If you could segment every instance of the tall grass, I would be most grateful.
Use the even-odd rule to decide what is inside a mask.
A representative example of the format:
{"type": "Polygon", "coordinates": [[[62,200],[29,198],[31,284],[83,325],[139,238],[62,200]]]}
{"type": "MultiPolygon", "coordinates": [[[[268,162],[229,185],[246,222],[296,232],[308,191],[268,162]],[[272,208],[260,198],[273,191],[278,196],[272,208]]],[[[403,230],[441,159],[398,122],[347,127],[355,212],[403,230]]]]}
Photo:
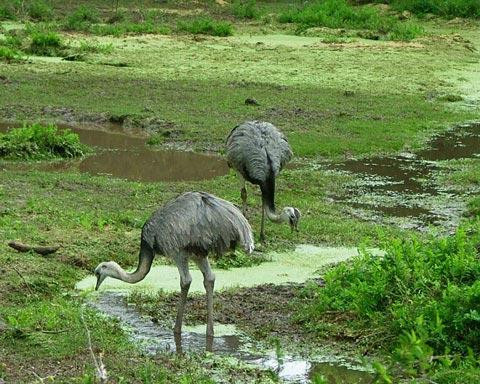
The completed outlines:
{"type": "Polygon", "coordinates": [[[89,151],[87,147],[81,143],[77,134],[67,129],[60,131],[53,125],[44,126],[39,124],[33,124],[18,128],[13,129],[4,134],[0,134],[0,157],[8,159],[38,159],[61,158],[71,158],[84,156],[89,151]]]}
{"type": "Polygon", "coordinates": [[[391,16],[380,14],[376,8],[369,6],[355,7],[348,4],[346,0],[326,0],[322,1],[316,1],[301,8],[288,10],[280,14],[278,18],[281,23],[296,23],[302,29],[321,26],[332,28],[339,28],[362,29],[375,31],[387,38],[395,40],[410,40],[416,37],[422,32],[421,28],[412,24],[402,24],[397,20],[391,16]]]}
{"type": "Polygon", "coordinates": [[[38,21],[47,21],[53,19],[53,9],[43,0],[33,0],[28,6],[28,14],[31,19],[38,21]]]}
{"type": "Polygon", "coordinates": [[[378,342],[392,352],[396,361],[401,363],[410,374],[415,375],[426,369],[422,364],[432,362],[432,356],[455,355],[464,356],[469,349],[477,356],[480,352],[480,256],[477,247],[480,241],[480,221],[476,220],[453,236],[421,242],[415,239],[393,241],[383,258],[365,252],[351,263],[337,266],[325,274],[325,288],[312,285],[305,289],[304,294],[312,299],[300,310],[299,321],[313,332],[324,332],[336,328],[335,322],[326,325],[326,313],[347,313],[348,322],[345,326],[355,332],[367,328],[372,330],[366,333],[376,334],[378,342]]]}
{"type": "Polygon", "coordinates": [[[235,17],[241,19],[259,19],[261,14],[256,2],[256,0],[235,0],[232,5],[232,11],[235,17]]]}
{"type": "Polygon", "coordinates": [[[229,36],[233,34],[233,29],[232,25],[228,22],[222,21],[216,21],[210,18],[204,17],[186,21],[182,21],[178,23],[178,30],[188,32],[194,34],[205,34],[217,36],[229,36]]]}
{"type": "Polygon", "coordinates": [[[60,36],[56,32],[50,31],[33,31],[31,34],[31,42],[28,51],[30,53],[41,56],[61,56],[63,53],[63,49],[64,47],[60,36]]]}
{"type": "Polygon", "coordinates": [[[418,15],[423,15],[429,13],[448,18],[458,17],[471,18],[480,18],[480,0],[391,0],[386,2],[391,4],[394,9],[401,11],[407,10],[418,15]]]}

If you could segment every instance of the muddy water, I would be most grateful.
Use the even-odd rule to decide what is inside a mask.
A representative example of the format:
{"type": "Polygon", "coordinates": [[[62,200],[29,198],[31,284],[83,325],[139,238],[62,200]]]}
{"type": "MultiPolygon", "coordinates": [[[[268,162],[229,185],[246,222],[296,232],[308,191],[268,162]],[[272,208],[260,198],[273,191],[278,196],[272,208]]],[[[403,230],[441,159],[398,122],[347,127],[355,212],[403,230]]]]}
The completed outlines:
{"type": "MultiPolygon", "coordinates": [[[[439,171],[438,161],[445,160],[472,158],[480,156],[480,124],[471,124],[457,127],[431,140],[428,149],[419,152],[390,157],[375,157],[357,160],[349,160],[341,163],[328,165],[329,169],[346,172],[360,176],[359,181],[347,188],[344,196],[333,196],[334,200],[346,203],[357,210],[378,212],[370,215],[371,219],[377,220],[381,216],[389,218],[405,218],[401,226],[425,229],[430,225],[441,225],[449,229],[454,228],[458,223],[463,209],[461,198],[454,192],[433,183],[435,172],[439,171]]],[[[365,214],[366,219],[370,214],[365,214]]]]}
{"type": "Polygon", "coordinates": [[[323,375],[330,384],[372,383],[372,374],[356,369],[346,361],[340,361],[330,356],[320,356],[313,360],[307,360],[290,356],[285,356],[280,359],[276,357],[274,351],[267,351],[261,354],[250,351],[254,342],[231,327],[223,327],[219,324],[215,324],[215,329],[217,336],[207,343],[204,326],[189,331],[188,327],[184,327],[181,338],[174,337],[173,332],[158,325],[146,317],[142,317],[133,307],[125,304],[124,295],[118,292],[103,292],[91,305],[104,314],[117,318],[126,326],[135,342],[139,343],[146,352],[152,354],[167,352],[202,352],[208,349],[219,355],[233,356],[239,360],[257,367],[274,371],[282,381],[292,383],[309,383],[315,375],[323,375]]]}
{"type": "MultiPolygon", "coordinates": [[[[118,126],[110,125],[101,130],[96,127],[67,127],[79,135],[81,142],[98,149],[96,153],[80,161],[59,162],[46,165],[41,168],[50,171],[61,171],[77,169],[82,172],[98,175],[109,175],[130,180],[141,181],[191,181],[208,179],[223,175],[228,172],[228,167],[224,159],[219,156],[180,151],[166,150],[159,151],[149,149],[145,142],[145,138],[125,134],[118,126]]],[[[13,125],[10,124],[0,124],[0,131],[5,131],[13,125]]]]}

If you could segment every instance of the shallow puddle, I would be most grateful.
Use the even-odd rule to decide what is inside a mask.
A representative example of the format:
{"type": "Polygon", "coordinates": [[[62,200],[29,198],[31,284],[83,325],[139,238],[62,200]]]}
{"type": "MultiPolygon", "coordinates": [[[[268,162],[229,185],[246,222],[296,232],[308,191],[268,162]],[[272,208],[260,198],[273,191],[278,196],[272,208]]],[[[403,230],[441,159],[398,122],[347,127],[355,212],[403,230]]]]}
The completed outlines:
{"type": "MultiPolygon", "coordinates": [[[[118,126],[108,125],[106,130],[100,130],[95,127],[67,127],[78,134],[82,143],[98,148],[96,153],[80,161],[72,161],[49,163],[39,168],[43,170],[54,171],[77,170],[95,175],[109,175],[135,181],[191,181],[208,179],[227,174],[228,168],[225,160],[219,156],[172,150],[155,150],[149,149],[145,142],[145,138],[125,134],[118,126]]],[[[2,123],[0,127],[0,133],[15,125],[2,123]]]]}
{"type": "MultiPolygon", "coordinates": [[[[347,188],[343,196],[333,196],[334,200],[346,203],[354,208],[365,211],[372,210],[388,217],[407,218],[401,225],[405,227],[415,227],[419,229],[424,229],[431,225],[442,225],[448,230],[457,225],[463,209],[461,201],[456,193],[434,183],[434,173],[439,170],[437,161],[480,157],[480,124],[471,124],[457,127],[441,135],[437,136],[430,141],[428,149],[393,157],[375,157],[357,160],[351,160],[327,166],[331,170],[347,172],[362,177],[355,184],[347,188]]],[[[372,219],[377,220],[379,215],[372,215],[372,219]]]]}
{"type": "Polygon", "coordinates": [[[259,368],[273,370],[284,382],[295,383],[310,383],[315,375],[323,375],[329,383],[335,384],[368,383],[372,382],[372,374],[361,370],[350,362],[330,356],[318,356],[309,360],[292,356],[277,357],[273,351],[253,352],[254,342],[230,325],[215,324],[216,337],[208,341],[205,336],[205,325],[194,327],[184,327],[181,337],[175,337],[173,332],[155,323],[150,319],[139,314],[132,305],[125,305],[124,294],[117,292],[103,292],[91,301],[91,305],[102,313],[119,319],[129,332],[133,340],[137,343],[148,353],[152,354],[168,352],[174,353],[203,352],[207,349],[218,355],[232,357],[259,368]]]}

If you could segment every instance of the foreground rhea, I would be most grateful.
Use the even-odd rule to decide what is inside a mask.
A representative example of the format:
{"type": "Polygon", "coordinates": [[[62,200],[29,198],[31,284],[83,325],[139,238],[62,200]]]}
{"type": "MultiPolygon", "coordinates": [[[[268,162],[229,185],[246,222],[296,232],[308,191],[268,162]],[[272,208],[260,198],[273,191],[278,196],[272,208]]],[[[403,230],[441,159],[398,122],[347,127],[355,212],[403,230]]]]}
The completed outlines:
{"type": "Polygon", "coordinates": [[[263,242],[265,238],[264,231],[264,219],[265,213],[271,222],[286,222],[290,224],[292,230],[296,230],[300,217],[300,212],[297,208],[285,207],[279,215],[275,210],[275,179],[283,167],[292,158],[292,151],[285,136],[271,123],[255,121],[246,121],[232,130],[227,139],[227,159],[229,166],[234,168],[240,177],[241,185],[241,195],[243,203],[243,213],[246,214],[247,196],[245,180],[260,186],[262,195],[262,214],[260,238],[263,242]]]}
{"type": "Polygon", "coordinates": [[[253,252],[254,244],[250,225],[240,211],[231,203],[205,192],[187,192],[174,199],[158,210],[147,220],[142,229],[138,267],[133,273],[127,273],[114,261],[100,263],[94,271],[97,278],[96,291],[107,276],[131,283],[136,283],[142,280],[150,270],[155,253],[159,253],[171,258],[177,266],[180,276],[181,293],[174,330],[177,335],[181,333],[182,322],[188,291],[192,280],[188,264],[190,259],[196,263],[203,274],[207,300],[207,325],[206,332],[207,336],[213,336],[213,293],[215,276],[211,269],[207,256],[211,252],[220,255],[239,244],[249,253],[253,252]]]}

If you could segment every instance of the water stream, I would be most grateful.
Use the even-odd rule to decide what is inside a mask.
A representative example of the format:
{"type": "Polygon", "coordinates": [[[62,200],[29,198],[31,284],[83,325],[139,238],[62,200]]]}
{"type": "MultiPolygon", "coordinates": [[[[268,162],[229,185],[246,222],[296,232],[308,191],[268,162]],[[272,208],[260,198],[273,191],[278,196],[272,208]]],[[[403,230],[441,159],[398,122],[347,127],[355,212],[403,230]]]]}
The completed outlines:
{"type": "Polygon", "coordinates": [[[264,369],[272,369],[283,382],[294,383],[310,383],[314,375],[323,375],[327,382],[333,384],[366,384],[372,382],[372,374],[363,370],[361,366],[356,366],[351,362],[332,356],[318,356],[312,360],[291,356],[278,357],[273,351],[252,352],[252,346],[255,342],[231,326],[224,326],[215,323],[215,331],[218,335],[208,342],[205,336],[205,326],[197,327],[184,327],[181,337],[175,337],[172,330],[167,329],[157,324],[150,319],[139,314],[134,307],[125,303],[125,293],[108,291],[103,293],[89,303],[94,308],[107,315],[117,318],[127,328],[132,339],[144,349],[148,354],[165,353],[183,353],[194,352],[201,353],[207,349],[218,355],[233,357],[245,363],[264,369]]]}

